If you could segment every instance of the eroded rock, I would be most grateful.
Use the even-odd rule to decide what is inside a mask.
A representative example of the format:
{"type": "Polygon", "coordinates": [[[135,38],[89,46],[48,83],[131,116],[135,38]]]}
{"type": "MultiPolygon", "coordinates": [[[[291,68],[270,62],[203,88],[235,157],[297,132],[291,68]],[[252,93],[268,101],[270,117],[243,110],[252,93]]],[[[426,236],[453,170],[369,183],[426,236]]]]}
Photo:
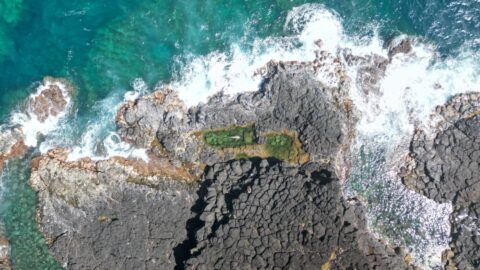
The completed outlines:
{"type": "Polygon", "coordinates": [[[226,152],[221,153],[203,143],[198,136],[198,131],[228,127],[234,125],[253,125],[259,134],[279,130],[288,130],[296,132],[304,148],[313,161],[334,163],[336,159],[346,158],[350,143],[353,138],[353,126],[355,122],[352,103],[347,96],[346,82],[340,83],[335,87],[326,86],[318,80],[316,70],[321,68],[321,58],[311,62],[270,62],[261,72],[265,78],[259,92],[243,93],[231,98],[218,93],[205,104],[201,104],[187,110],[174,91],[163,89],[122,106],[117,115],[117,124],[122,138],[141,147],[158,146],[157,154],[192,163],[212,165],[218,162],[223,162],[234,158],[234,154],[226,152]]]}
{"type": "Polygon", "coordinates": [[[403,181],[406,186],[438,202],[451,202],[453,206],[453,212],[450,218],[452,229],[452,236],[451,249],[454,254],[452,260],[459,269],[480,269],[480,240],[478,236],[480,231],[480,209],[478,203],[480,199],[480,148],[480,94],[476,93],[456,95],[444,105],[436,107],[436,111],[432,118],[432,127],[422,130],[417,130],[411,142],[408,164],[402,171],[403,181]]]}
{"type": "Polygon", "coordinates": [[[190,179],[184,179],[181,171],[176,168],[160,167],[158,163],[152,168],[140,161],[134,162],[118,158],[102,161],[93,161],[86,159],[70,162],[66,160],[69,152],[59,149],[50,151],[47,155],[36,158],[32,162],[31,184],[38,193],[38,222],[49,243],[52,254],[68,269],[172,269],[176,265],[173,248],[185,239],[187,233],[185,225],[190,215],[190,208],[196,199],[193,184],[186,183],[190,179]]]}
{"type": "Polygon", "coordinates": [[[331,171],[325,169],[308,173],[301,168],[285,164],[270,164],[266,159],[255,163],[248,161],[235,161],[224,164],[217,164],[207,169],[204,178],[204,191],[197,204],[204,206],[194,218],[194,224],[200,224],[192,236],[191,256],[185,263],[186,269],[321,269],[364,269],[413,269],[405,260],[406,254],[400,249],[393,249],[383,242],[374,238],[366,229],[365,210],[357,201],[345,201],[342,196],[340,182],[331,171]]]}

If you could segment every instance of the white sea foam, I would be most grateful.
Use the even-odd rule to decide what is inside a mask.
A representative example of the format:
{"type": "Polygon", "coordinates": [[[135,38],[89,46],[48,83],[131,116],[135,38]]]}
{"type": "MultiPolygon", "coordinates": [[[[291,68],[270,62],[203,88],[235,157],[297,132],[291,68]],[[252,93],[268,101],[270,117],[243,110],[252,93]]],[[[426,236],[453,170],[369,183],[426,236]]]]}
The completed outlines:
{"type": "MultiPolygon", "coordinates": [[[[379,81],[379,92],[366,95],[356,83],[358,67],[343,61],[340,52],[347,50],[352,54],[358,56],[378,55],[388,58],[388,52],[378,34],[366,40],[346,35],[340,17],[320,5],[308,4],[293,9],[286,18],[284,27],[289,36],[258,39],[247,46],[233,44],[227,52],[213,52],[205,56],[189,55],[189,61],[178,69],[170,85],[190,107],[207,101],[208,97],[220,91],[230,95],[241,92],[257,91],[262,79],[256,71],[271,60],[290,61],[309,61],[314,59],[319,48],[332,57],[324,68],[318,71],[318,80],[330,86],[338,86],[338,81],[333,75],[334,59],[340,59],[342,68],[350,78],[350,95],[361,114],[361,118],[357,127],[358,135],[353,151],[355,156],[361,146],[369,146],[381,162],[366,160],[375,164],[376,177],[360,179],[365,186],[377,185],[384,188],[376,193],[382,202],[368,207],[369,223],[375,233],[384,234],[384,229],[395,230],[395,222],[404,223],[403,229],[396,236],[388,235],[393,243],[405,241],[401,238],[409,234],[416,242],[407,246],[417,263],[428,269],[440,264],[440,251],[448,245],[450,228],[447,217],[451,210],[451,204],[438,204],[404,188],[399,181],[396,171],[403,155],[407,150],[406,145],[415,126],[427,125],[426,119],[436,105],[443,104],[451,94],[480,90],[479,57],[467,51],[461,55],[441,60],[435,52],[434,46],[415,40],[412,53],[395,55],[386,70],[384,78],[379,81]],[[384,213],[391,216],[387,224],[379,224],[384,213]]],[[[121,141],[115,131],[114,118],[120,99],[112,97],[99,102],[94,109],[98,113],[97,118],[89,122],[85,131],[69,156],[71,160],[87,157],[102,159],[115,155],[148,159],[144,149],[136,149],[121,141]]],[[[35,146],[37,133],[47,134],[56,128],[64,115],[42,123],[27,112],[13,114],[12,122],[22,126],[27,137],[26,144],[35,146]]],[[[130,101],[147,92],[148,88],[140,78],[131,83],[134,90],[125,94],[124,101],[130,101]]],[[[367,196],[357,193],[352,195],[367,196]]],[[[354,166],[353,171],[360,169],[354,166]]]]}
{"type": "Polygon", "coordinates": [[[127,91],[124,95],[124,102],[133,101],[139,97],[140,96],[147,94],[149,91],[148,85],[146,83],[142,78],[137,78],[132,81],[131,85],[133,89],[132,91],[127,91]]]}
{"type": "MultiPolygon", "coordinates": [[[[378,82],[379,92],[366,95],[356,83],[356,78],[359,71],[358,67],[343,60],[340,52],[347,51],[356,56],[368,56],[377,55],[388,59],[388,51],[382,40],[376,34],[369,38],[359,38],[346,35],[340,17],[317,4],[308,4],[293,9],[287,16],[284,28],[291,36],[255,40],[247,50],[238,44],[233,44],[228,52],[214,52],[209,55],[194,57],[181,69],[171,86],[178,91],[181,98],[190,106],[206,101],[208,97],[220,91],[229,94],[257,90],[262,79],[255,72],[271,60],[290,61],[309,61],[314,59],[319,46],[331,57],[324,70],[319,71],[318,80],[330,86],[336,86],[337,82],[333,75],[334,62],[335,58],[340,59],[345,72],[350,78],[350,95],[361,114],[355,146],[367,145],[374,151],[380,151],[381,159],[385,161],[376,165],[378,174],[376,179],[363,179],[365,185],[385,182],[390,184],[377,194],[385,197],[383,202],[368,210],[371,227],[375,226],[373,221],[382,219],[383,214],[393,215],[395,220],[391,220],[384,228],[371,228],[381,234],[383,229],[393,230],[395,222],[413,222],[396,239],[392,235],[389,240],[400,244],[404,239],[397,239],[410,234],[417,243],[410,243],[409,250],[418,264],[428,268],[434,268],[440,264],[440,252],[448,246],[450,227],[448,218],[452,206],[448,204],[438,204],[420,195],[405,189],[398,178],[397,171],[408,149],[406,145],[410,139],[415,127],[428,125],[428,118],[436,105],[443,104],[452,94],[480,90],[479,67],[479,57],[467,51],[461,55],[444,59],[438,56],[433,45],[418,40],[413,37],[412,51],[406,54],[402,53],[395,55],[385,71],[385,76],[378,82]]],[[[354,148],[354,155],[358,154],[354,148]]]]}
{"type": "Polygon", "coordinates": [[[72,103],[70,93],[65,84],[57,80],[45,80],[41,85],[37,87],[36,92],[30,95],[29,100],[30,101],[39,96],[44,91],[55,85],[61,90],[63,97],[66,102],[65,109],[55,116],[50,115],[43,121],[41,121],[28,105],[25,110],[12,113],[10,122],[14,125],[18,125],[21,129],[24,135],[24,143],[28,146],[33,147],[37,146],[38,142],[37,139],[39,135],[45,135],[58,128],[61,122],[69,112],[72,103]]]}
{"type": "MultiPolygon", "coordinates": [[[[137,148],[121,140],[120,136],[115,131],[115,115],[121,104],[117,95],[113,95],[96,103],[92,110],[96,113],[97,118],[88,122],[86,130],[82,135],[79,142],[74,146],[69,154],[68,159],[70,161],[76,160],[87,157],[93,160],[104,160],[114,156],[120,157],[140,159],[147,161],[149,160],[146,150],[137,148]]],[[[144,94],[147,90],[146,86],[141,79],[137,79],[134,84],[134,91],[126,92],[123,102],[129,101],[132,97],[144,94]]]]}

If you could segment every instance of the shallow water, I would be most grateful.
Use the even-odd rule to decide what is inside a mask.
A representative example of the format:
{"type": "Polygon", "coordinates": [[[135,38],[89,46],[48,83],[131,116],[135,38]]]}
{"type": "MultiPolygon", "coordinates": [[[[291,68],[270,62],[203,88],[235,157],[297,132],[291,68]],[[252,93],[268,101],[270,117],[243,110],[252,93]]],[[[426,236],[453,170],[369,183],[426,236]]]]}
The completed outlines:
{"type": "MultiPolygon", "coordinates": [[[[0,0],[0,122],[8,123],[10,114],[36,87],[35,83],[47,75],[68,78],[75,86],[74,107],[67,118],[60,122],[59,128],[48,135],[40,150],[58,146],[74,147],[78,157],[95,155],[99,143],[112,145],[110,154],[133,153],[128,146],[116,144],[114,120],[115,109],[122,100],[126,91],[148,92],[157,84],[172,84],[190,105],[203,101],[212,93],[221,90],[231,93],[255,90],[259,81],[250,74],[269,60],[311,60],[313,56],[312,41],[322,37],[333,54],[338,47],[352,48],[363,54],[385,54],[382,43],[400,34],[418,37],[417,57],[395,61],[382,85],[383,96],[374,101],[364,101],[353,86],[352,95],[364,116],[358,127],[360,136],[353,151],[355,164],[347,192],[363,197],[369,204],[369,219],[374,231],[385,236],[393,242],[404,242],[416,253],[444,245],[449,238],[442,233],[449,228],[418,226],[419,220],[405,214],[405,208],[399,207],[410,197],[394,177],[386,176],[391,171],[392,148],[402,143],[412,129],[411,118],[420,123],[432,108],[454,93],[480,89],[478,64],[480,40],[480,2],[475,0],[453,1],[424,0],[388,1],[359,0],[351,1],[264,0],[222,0],[186,1],[150,0],[68,1],[0,0]],[[430,89],[438,81],[444,85],[444,92],[430,89]],[[409,220],[403,229],[399,223],[409,220]],[[429,239],[437,234],[441,240],[429,239]],[[300,5],[315,2],[322,5],[300,5]],[[412,232],[419,233],[412,237],[407,236],[412,232]]],[[[4,223],[11,242],[13,263],[19,269],[58,267],[49,256],[33,221],[35,202],[34,194],[27,184],[28,169],[18,160],[7,165],[2,177],[3,191],[0,217],[4,223]]],[[[448,206],[440,206],[420,198],[412,213],[430,210],[448,211],[448,206]]],[[[419,256],[418,261],[427,261],[419,256]]]]}

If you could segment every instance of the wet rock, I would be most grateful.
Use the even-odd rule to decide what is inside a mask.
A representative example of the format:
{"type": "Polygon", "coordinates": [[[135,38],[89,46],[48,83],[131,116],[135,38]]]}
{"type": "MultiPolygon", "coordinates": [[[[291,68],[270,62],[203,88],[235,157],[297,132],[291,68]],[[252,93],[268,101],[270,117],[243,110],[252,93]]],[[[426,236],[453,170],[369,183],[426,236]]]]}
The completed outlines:
{"type": "Polygon", "coordinates": [[[45,77],[42,84],[38,87],[37,92],[28,99],[27,109],[28,113],[35,117],[40,122],[45,122],[49,118],[57,117],[66,110],[70,102],[70,98],[74,88],[66,80],[51,78],[53,77],[45,77]]]}
{"type": "Polygon", "coordinates": [[[451,202],[454,208],[450,220],[452,227],[452,236],[451,249],[454,255],[452,260],[459,269],[478,269],[480,265],[480,243],[477,237],[480,227],[480,211],[478,204],[480,197],[480,153],[480,94],[474,93],[457,95],[444,105],[436,107],[436,112],[432,116],[432,127],[416,131],[410,146],[411,151],[407,165],[402,171],[403,181],[406,186],[438,202],[451,202]]]}
{"type": "Polygon", "coordinates": [[[124,139],[140,147],[146,148],[150,148],[152,143],[156,140],[156,134],[158,130],[171,130],[172,133],[178,133],[186,131],[186,122],[188,119],[186,115],[187,111],[185,104],[178,97],[177,93],[172,90],[167,88],[136,100],[129,102],[120,108],[117,114],[116,122],[124,139]]]}
{"type": "Polygon", "coordinates": [[[403,54],[407,54],[411,52],[412,50],[412,40],[406,37],[398,37],[396,38],[391,40],[391,41],[388,45],[388,55],[391,60],[395,55],[402,53],[403,54]]]}

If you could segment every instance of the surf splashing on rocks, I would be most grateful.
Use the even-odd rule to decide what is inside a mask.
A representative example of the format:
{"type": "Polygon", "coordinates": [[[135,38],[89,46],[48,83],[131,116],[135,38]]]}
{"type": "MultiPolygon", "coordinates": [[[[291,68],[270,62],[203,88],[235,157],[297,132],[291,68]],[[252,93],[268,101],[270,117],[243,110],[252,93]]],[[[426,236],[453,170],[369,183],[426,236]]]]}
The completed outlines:
{"type": "Polygon", "coordinates": [[[24,107],[12,113],[10,121],[10,125],[17,125],[21,130],[23,134],[25,144],[30,147],[37,147],[39,136],[45,136],[52,131],[57,129],[62,120],[67,116],[72,106],[72,100],[73,88],[66,80],[56,79],[50,77],[46,77],[41,84],[37,87],[35,92],[30,95],[24,107]]]}
{"type": "MultiPolygon", "coordinates": [[[[319,81],[332,88],[346,87],[359,115],[355,141],[351,148],[352,152],[350,176],[346,179],[345,196],[360,197],[367,206],[370,229],[395,244],[404,244],[418,265],[434,269],[440,265],[440,253],[448,246],[450,229],[448,218],[452,210],[450,204],[439,204],[404,188],[397,174],[401,164],[408,150],[408,143],[416,127],[433,124],[425,121],[435,106],[444,103],[448,97],[456,93],[478,90],[480,86],[478,56],[468,51],[456,57],[440,59],[435,52],[434,46],[415,38],[401,37],[386,45],[376,34],[369,38],[349,36],[345,33],[338,15],[317,4],[308,4],[292,9],[287,16],[284,26],[287,36],[260,38],[247,45],[239,43],[234,44],[225,52],[213,52],[204,56],[189,55],[175,59],[179,67],[175,71],[170,87],[176,90],[188,106],[194,106],[220,91],[231,96],[237,93],[258,90],[265,71],[264,67],[270,61],[311,61],[317,58],[315,70],[319,81]]],[[[73,149],[68,158],[72,160],[88,157],[95,159],[105,159],[114,155],[148,159],[143,149],[135,149],[121,141],[115,131],[114,116],[121,102],[128,102],[147,92],[149,88],[139,78],[132,82],[133,92],[128,92],[123,99],[117,95],[98,102],[93,109],[99,115],[88,123],[80,139],[74,142],[70,139],[56,140],[64,134],[56,128],[66,116],[66,110],[56,113],[55,117],[43,122],[29,111],[13,114],[12,122],[24,128],[27,146],[37,146],[37,133],[52,135],[40,147],[41,153],[56,146],[67,146],[73,149]]],[[[71,102],[69,96],[64,107],[69,109],[71,102]]],[[[32,95],[33,99],[42,95],[38,94],[32,95]]]]}
{"type": "Polygon", "coordinates": [[[288,15],[284,27],[289,36],[257,39],[246,49],[240,44],[233,44],[228,52],[214,52],[206,56],[192,57],[178,71],[172,86],[189,107],[204,102],[212,95],[219,92],[229,95],[247,91],[256,91],[262,80],[262,67],[269,61],[310,61],[317,59],[317,79],[329,87],[348,87],[351,98],[359,114],[355,142],[351,147],[351,174],[346,180],[345,195],[361,197],[368,207],[369,224],[372,231],[382,236],[392,243],[405,245],[416,264],[429,269],[440,268],[442,251],[447,248],[450,238],[450,225],[448,219],[452,209],[451,204],[439,204],[405,188],[401,183],[398,174],[408,150],[408,144],[416,127],[433,124],[428,122],[429,117],[436,105],[442,104],[453,94],[478,90],[480,86],[478,56],[467,50],[461,55],[442,59],[437,54],[434,45],[415,37],[401,36],[387,43],[376,34],[368,38],[347,36],[338,15],[317,4],[308,4],[293,9],[288,15]]]}
{"type": "Polygon", "coordinates": [[[93,106],[92,110],[97,117],[94,121],[89,121],[78,143],[74,146],[68,156],[68,161],[78,160],[84,158],[89,158],[93,160],[106,160],[113,156],[138,159],[148,162],[149,159],[145,149],[140,149],[135,147],[128,143],[123,141],[117,133],[115,125],[115,115],[123,102],[133,101],[140,96],[148,93],[148,86],[141,78],[137,78],[132,83],[133,91],[128,91],[124,94],[122,99],[118,92],[98,102],[93,106]]]}

